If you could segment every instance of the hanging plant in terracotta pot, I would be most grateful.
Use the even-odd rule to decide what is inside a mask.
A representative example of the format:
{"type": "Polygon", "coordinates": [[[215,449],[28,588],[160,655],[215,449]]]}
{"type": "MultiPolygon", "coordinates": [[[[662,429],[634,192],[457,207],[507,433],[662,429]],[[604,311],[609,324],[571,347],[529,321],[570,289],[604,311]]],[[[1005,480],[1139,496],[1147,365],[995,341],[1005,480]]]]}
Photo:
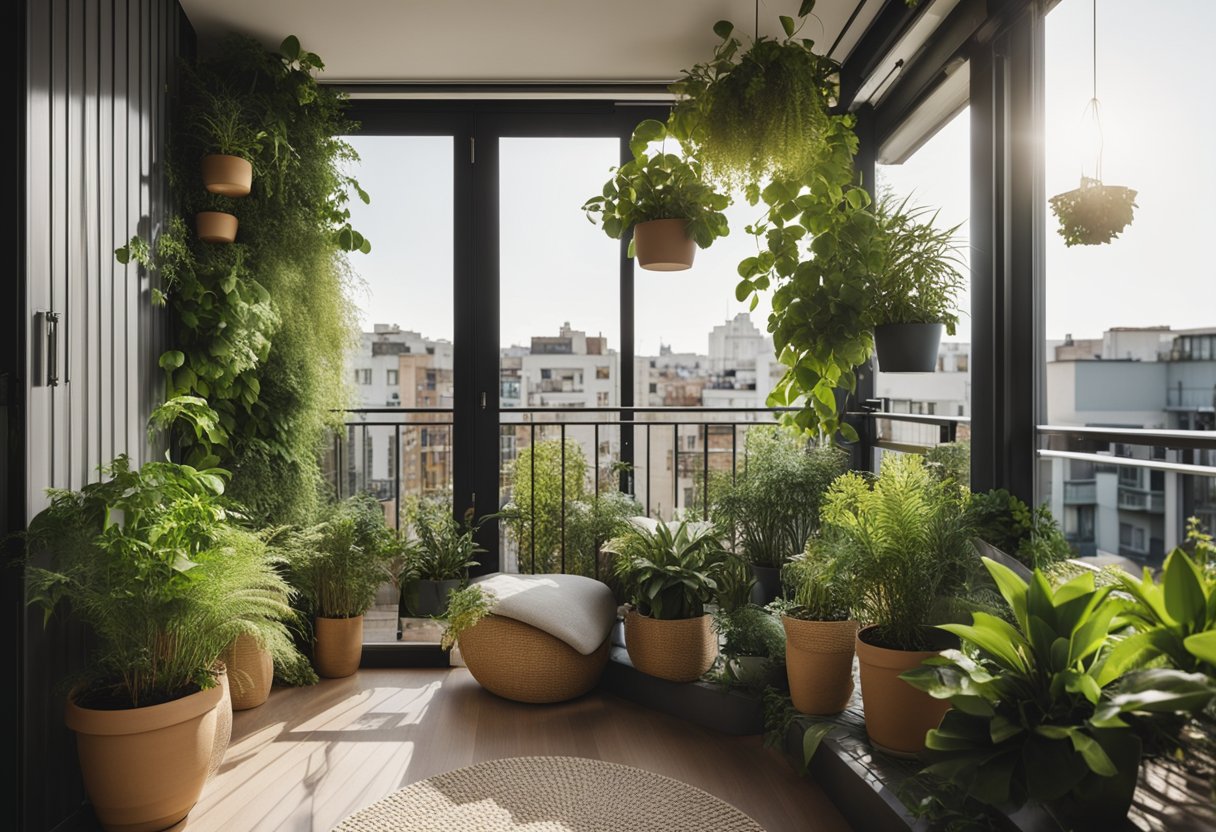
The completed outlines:
{"type": "Polygon", "coordinates": [[[188,118],[190,129],[201,139],[206,151],[200,162],[200,173],[205,189],[211,193],[234,198],[247,196],[251,192],[254,169],[252,162],[261,152],[266,133],[255,128],[246,114],[246,107],[242,100],[225,92],[203,88],[198,101],[192,106],[188,118]]]}
{"type": "Polygon", "coordinates": [[[607,235],[617,240],[633,229],[628,256],[636,256],[641,268],[657,271],[685,270],[691,267],[697,246],[708,248],[716,238],[728,235],[729,227],[723,211],[730,203],[729,197],[717,191],[705,181],[701,164],[695,157],[665,151],[647,152],[650,143],[666,140],[670,134],[665,124],[656,120],[644,120],[635,129],[630,145],[634,158],[613,171],[615,176],[604,186],[602,193],[587,200],[583,207],[589,219],[600,224],[607,235]]]}
{"type": "Polygon", "coordinates": [[[1102,159],[1103,141],[1097,93],[1097,67],[1096,0],[1093,9],[1093,95],[1086,107],[1085,113],[1091,117],[1098,140],[1093,178],[1082,174],[1079,187],[1051,197],[1049,203],[1059,223],[1058,232],[1067,246],[1108,244],[1121,233],[1133,221],[1137,191],[1124,186],[1104,184],[1102,180],[1102,159]]]}

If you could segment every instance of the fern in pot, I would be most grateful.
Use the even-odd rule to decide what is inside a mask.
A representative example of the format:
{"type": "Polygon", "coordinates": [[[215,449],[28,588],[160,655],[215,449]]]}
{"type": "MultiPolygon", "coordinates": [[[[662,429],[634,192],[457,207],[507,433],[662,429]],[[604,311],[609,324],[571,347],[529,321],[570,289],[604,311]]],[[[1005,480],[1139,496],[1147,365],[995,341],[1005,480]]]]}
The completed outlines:
{"type": "Polygon", "coordinates": [[[876,244],[872,250],[874,260],[872,298],[875,344],[879,367],[883,372],[932,372],[936,369],[939,345],[943,332],[954,335],[958,324],[957,297],[965,284],[958,247],[955,241],[958,227],[940,228],[936,226],[937,213],[927,208],[910,205],[907,198],[899,200],[889,194],[874,205],[876,244]]]}
{"type": "Polygon", "coordinates": [[[227,646],[242,633],[273,639],[292,614],[284,600],[286,589],[272,562],[232,522],[222,498],[226,472],[157,461],[134,470],[124,455],[103,470],[103,480],[74,491],[52,491],[50,505],[30,522],[27,541],[31,561],[27,571],[29,604],[41,607],[48,617],[65,608],[93,634],[86,670],[73,684],[65,719],[75,733],[86,790],[104,828],[166,828],[182,820],[197,800],[210,769],[221,757],[228,740],[223,721],[227,683],[219,658],[227,646]]]}
{"type": "Polygon", "coordinates": [[[291,582],[300,592],[314,616],[314,661],[318,674],[328,678],[340,678],[351,675],[358,669],[362,653],[364,613],[373,605],[376,594],[384,579],[388,532],[379,503],[368,495],[361,495],[327,507],[319,524],[292,532],[285,541],[283,552],[289,567],[291,582]]]}
{"type": "Polygon", "coordinates": [[[721,638],[721,680],[729,686],[739,686],[754,692],[779,683],[785,652],[785,636],[780,624],[766,609],[750,602],[754,582],[747,563],[740,558],[727,558],[717,576],[717,608],[713,614],[714,626],[721,638]]]}
{"type": "Polygon", "coordinates": [[[442,616],[447,608],[449,596],[467,582],[469,569],[478,566],[476,556],[486,551],[476,543],[475,536],[480,524],[472,520],[472,510],[467,511],[462,521],[457,522],[445,506],[435,503],[424,503],[419,506],[414,525],[417,542],[415,551],[414,580],[407,585],[405,605],[413,615],[419,617],[442,616]]]}
{"type": "Polygon", "coordinates": [[[826,554],[831,547],[813,539],[805,552],[787,563],[782,572],[783,581],[791,590],[792,602],[784,606],[781,621],[786,634],[786,668],[792,704],[800,712],[813,715],[839,714],[847,705],[854,691],[853,662],[858,625],[851,609],[857,589],[851,577],[841,572],[836,561],[826,554]]]}
{"type": "Polygon", "coordinates": [[[716,578],[726,555],[712,526],[682,522],[674,529],[660,522],[654,531],[638,527],[611,541],[605,548],[615,555],[614,569],[629,599],[630,607],[625,619],[625,640],[631,663],[642,672],[675,682],[695,681],[711,668],[718,655],[717,639],[705,607],[713,600],[717,585],[716,578]]]}
{"type": "Polygon", "coordinates": [[[881,472],[873,482],[856,473],[844,474],[830,488],[823,511],[823,533],[816,550],[853,584],[853,607],[864,625],[856,639],[867,731],[874,746],[895,754],[914,754],[923,749],[925,733],[939,723],[948,705],[911,687],[898,676],[949,645],[948,637],[931,626],[949,620],[977,563],[965,510],[965,494],[957,485],[937,479],[916,454],[888,454],[883,457],[881,472]]]}

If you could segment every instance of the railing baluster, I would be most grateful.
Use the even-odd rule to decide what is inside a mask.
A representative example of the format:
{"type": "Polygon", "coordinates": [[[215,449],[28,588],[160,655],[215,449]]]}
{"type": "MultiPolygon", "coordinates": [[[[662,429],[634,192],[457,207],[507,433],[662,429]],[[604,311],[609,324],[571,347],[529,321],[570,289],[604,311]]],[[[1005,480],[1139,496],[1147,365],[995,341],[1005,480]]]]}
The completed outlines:
{"type": "Polygon", "coordinates": [[[672,467],[673,491],[673,499],[671,519],[674,520],[679,506],[679,469],[678,465],[679,451],[679,422],[674,425],[674,433],[672,467]]]}
{"type": "Polygon", "coordinates": [[[646,490],[646,517],[651,517],[651,429],[652,425],[648,422],[646,425],[646,478],[645,482],[646,490]]]}
{"type": "Polygon", "coordinates": [[[530,574],[536,574],[536,548],[535,531],[536,515],[535,490],[536,462],[536,423],[533,416],[529,414],[530,426],[530,520],[529,524],[530,538],[530,574]]]}
{"type": "Polygon", "coordinates": [[[709,422],[703,424],[703,443],[704,447],[703,456],[703,520],[708,521],[709,515],[709,422]]]}
{"type": "Polygon", "coordinates": [[[394,477],[394,529],[399,532],[400,528],[401,500],[401,462],[402,458],[401,449],[402,434],[400,424],[395,426],[393,461],[394,477]]]}
{"type": "Polygon", "coordinates": [[[560,534],[561,574],[566,574],[566,425],[563,421],[560,425],[559,435],[561,444],[560,463],[561,492],[560,499],[560,534]]]}
{"type": "MultiPolygon", "coordinates": [[[[593,426],[594,456],[594,500],[596,513],[598,508],[600,488],[599,473],[600,473],[599,462],[600,451],[599,446],[599,425],[598,423],[593,426]]],[[[595,546],[593,562],[593,575],[597,580],[599,576],[600,545],[597,534],[595,542],[595,546]]]]}

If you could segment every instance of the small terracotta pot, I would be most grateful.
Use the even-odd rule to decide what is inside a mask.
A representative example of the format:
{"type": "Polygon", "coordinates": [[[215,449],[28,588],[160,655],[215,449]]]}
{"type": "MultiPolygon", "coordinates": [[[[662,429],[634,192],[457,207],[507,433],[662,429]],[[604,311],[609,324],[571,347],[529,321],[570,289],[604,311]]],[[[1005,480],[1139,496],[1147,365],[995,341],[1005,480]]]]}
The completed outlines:
{"type": "Polygon", "coordinates": [[[222,691],[220,702],[216,705],[216,732],[210,761],[208,767],[208,777],[212,776],[219,770],[230,743],[233,723],[233,708],[229,675],[225,665],[222,665],[218,675],[218,683],[222,691]]]}
{"type": "Polygon", "coordinates": [[[939,726],[950,705],[948,701],[936,699],[899,679],[900,674],[917,667],[926,659],[936,655],[939,651],[908,651],[885,648],[868,643],[867,638],[872,636],[874,627],[865,627],[858,633],[856,641],[866,728],[872,744],[880,750],[898,756],[914,756],[924,749],[926,732],[939,726]]]}
{"type": "Polygon", "coordinates": [[[196,232],[199,239],[204,242],[211,243],[233,243],[236,238],[238,227],[238,219],[230,213],[210,211],[196,213],[196,232]]]}
{"type": "Polygon", "coordinates": [[[786,633],[786,669],[792,703],[799,712],[814,715],[828,715],[840,713],[848,704],[854,690],[853,673],[854,646],[858,629],[857,621],[811,621],[782,616],[782,623],[786,633]]]}
{"type": "Polygon", "coordinates": [[[644,269],[659,271],[676,271],[690,268],[694,259],[696,248],[695,242],[687,235],[688,220],[683,219],[662,219],[639,223],[634,228],[634,248],[639,266],[644,269]]]}
{"type": "Polygon", "coordinates": [[[102,827],[112,832],[152,832],[173,826],[185,818],[198,799],[208,775],[208,767],[216,748],[218,715],[217,708],[223,696],[222,684],[185,697],[153,706],[124,710],[99,710],[80,707],[69,699],[65,715],[65,725],[77,733],[77,749],[87,794],[102,827]]]}
{"type": "Polygon", "coordinates": [[[363,631],[363,615],[354,617],[337,619],[319,617],[315,619],[315,638],[314,663],[319,676],[329,678],[343,678],[354,674],[358,669],[361,659],[363,631]]]}
{"type": "Polygon", "coordinates": [[[625,617],[625,641],[628,654],[634,667],[644,673],[674,682],[690,682],[699,679],[713,664],[718,654],[717,636],[713,629],[710,615],[690,619],[660,620],[641,615],[631,609],[625,617]]]}
{"type": "Polygon", "coordinates": [[[216,154],[208,154],[201,159],[201,176],[206,191],[229,197],[242,197],[248,195],[251,190],[253,171],[251,162],[239,156],[216,154]]]}
{"type": "Polygon", "coordinates": [[[227,667],[233,710],[245,710],[260,706],[268,698],[273,682],[273,658],[269,651],[259,645],[253,637],[247,634],[242,634],[236,638],[221,657],[227,667]]]}

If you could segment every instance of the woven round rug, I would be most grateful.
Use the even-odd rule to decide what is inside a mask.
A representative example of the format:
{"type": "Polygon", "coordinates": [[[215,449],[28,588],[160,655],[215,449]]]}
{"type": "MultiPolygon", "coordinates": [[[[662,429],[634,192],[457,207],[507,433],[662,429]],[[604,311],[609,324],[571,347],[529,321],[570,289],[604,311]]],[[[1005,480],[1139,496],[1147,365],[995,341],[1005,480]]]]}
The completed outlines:
{"type": "Polygon", "coordinates": [[[759,824],[729,804],[691,785],[634,767],[582,758],[560,757],[522,757],[489,761],[436,776],[413,784],[352,815],[335,828],[337,832],[657,832],[765,832],[759,824]]]}

